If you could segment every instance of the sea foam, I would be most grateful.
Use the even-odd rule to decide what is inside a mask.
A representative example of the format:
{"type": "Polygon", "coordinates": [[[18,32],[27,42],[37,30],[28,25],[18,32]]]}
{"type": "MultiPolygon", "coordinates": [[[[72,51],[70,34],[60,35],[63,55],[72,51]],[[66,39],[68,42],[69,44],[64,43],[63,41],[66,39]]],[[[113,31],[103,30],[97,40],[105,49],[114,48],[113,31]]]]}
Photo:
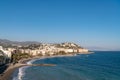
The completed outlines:
{"type": "Polygon", "coordinates": [[[25,74],[25,69],[28,67],[22,67],[18,69],[18,73],[16,78],[16,76],[12,79],[15,80],[22,80],[22,78],[23,78],[25,74]]]}
{"type": "Polygon", "coordinates": [[[27,64],[31,64],[37,60],[38,59],[35,59],[28,61],[27,64]]]}
{"type": "MultiPolygon", "coordinates": [[[[25,72],[25,70],[30,66],[25,66],[20,68],[19,67],[17,77],[14,77],[13,80],[22,80],[23,76],[24,78],[25,72]]],[[[31,60],[26,63],[27,64],[31,64],[38,59],[33,59],[35,60],[31,60]]]]}

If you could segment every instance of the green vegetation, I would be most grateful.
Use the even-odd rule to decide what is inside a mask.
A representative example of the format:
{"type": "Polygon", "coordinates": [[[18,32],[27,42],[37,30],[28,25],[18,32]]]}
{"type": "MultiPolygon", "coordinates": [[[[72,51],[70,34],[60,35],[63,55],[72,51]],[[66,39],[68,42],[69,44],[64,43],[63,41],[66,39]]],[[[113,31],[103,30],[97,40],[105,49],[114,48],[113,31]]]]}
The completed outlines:
{"type": "Polygon", "coordinates": [[[63,55],[68,54],[64,51],[59,51],[59,52],[55,54],[57,55],[63,55]]]}
{"type": "Polygon", "coordinates": [[[26,53],[14,53],[12,56],[11,62],[15,63],[19,63],[17,62],[22,59],[28,58],[32,57],[28,54],[26,53]]]}

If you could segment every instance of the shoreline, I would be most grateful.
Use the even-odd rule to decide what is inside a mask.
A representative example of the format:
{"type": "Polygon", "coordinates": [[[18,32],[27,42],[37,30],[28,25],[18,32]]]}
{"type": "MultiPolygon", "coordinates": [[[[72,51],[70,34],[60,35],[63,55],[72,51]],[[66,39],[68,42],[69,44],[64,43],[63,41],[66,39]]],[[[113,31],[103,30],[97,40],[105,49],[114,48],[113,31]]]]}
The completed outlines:
{"type": "Polygon", "coordinates": [[[11,76],[11,75],[14,71],[15,70],[18,68],[24,66],[19,63],[18,63],[14,65],[10,64],[9,66],[5,71],[5,73],[4,71],[1,77],[0,75],[0,80],[10,80],[11,76]]]}
{"type": "MultiPolygon", "coordinates": [[[[68,54],[66,55],[60,55],[46,56],[36,57],[25,59],[20,60],[19,63],[14,64],[16,65],[11,64],[10,63],[8,67],[2,74],[2,76],[0,76],[0,80],[11,80],[12,75],[15,70],[21,67],[25,66],[27,66],[22,64],[30,64],[26,62],[28,62],[34,60],[36,61],[36,60],[49,58],[60,57],[67,57],[76,56],[77,54],[76,55],[72,54],[68,54]]],[[[90,53],[78,53],[78,55],[81,54],[92,54],[90,53]]],[[[33,61],[33,62],[34,62],[35,61],[33,61]]]]}

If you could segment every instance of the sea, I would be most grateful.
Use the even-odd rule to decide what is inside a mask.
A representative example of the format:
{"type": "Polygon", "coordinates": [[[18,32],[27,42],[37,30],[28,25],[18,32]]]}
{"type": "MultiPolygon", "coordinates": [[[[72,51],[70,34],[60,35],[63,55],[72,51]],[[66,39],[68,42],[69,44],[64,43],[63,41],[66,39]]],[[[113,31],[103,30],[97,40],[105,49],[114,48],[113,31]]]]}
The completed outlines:
{"type": "Polygon", "coordinates": [[[94,53],[90,54],[80,54],[75,56],[71,56],[55,57],[51,58],[37,59],[32,60],[27,63],[29,64],[54,64],[57,66],[37,66],[27,67],[23,67],[16,69],[12,75],[12,80],[120,80],[120,51],[95,51],[94,53]]]}

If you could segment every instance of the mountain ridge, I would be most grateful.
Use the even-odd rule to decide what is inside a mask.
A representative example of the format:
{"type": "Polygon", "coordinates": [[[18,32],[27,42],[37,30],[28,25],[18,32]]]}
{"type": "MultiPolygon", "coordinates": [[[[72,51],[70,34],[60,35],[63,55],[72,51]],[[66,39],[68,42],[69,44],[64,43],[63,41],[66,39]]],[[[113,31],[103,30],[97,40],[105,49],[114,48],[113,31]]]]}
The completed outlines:
{"type": "Polygon", "coordinates": [[[34,41],[14,41],[6,39],[0,39],[0,45],[3,46],[8,46],[13,45],[18,46],[21,45],[19,46],[24,46],[32,44],[40,44],[40,42],[34,41]]]}

